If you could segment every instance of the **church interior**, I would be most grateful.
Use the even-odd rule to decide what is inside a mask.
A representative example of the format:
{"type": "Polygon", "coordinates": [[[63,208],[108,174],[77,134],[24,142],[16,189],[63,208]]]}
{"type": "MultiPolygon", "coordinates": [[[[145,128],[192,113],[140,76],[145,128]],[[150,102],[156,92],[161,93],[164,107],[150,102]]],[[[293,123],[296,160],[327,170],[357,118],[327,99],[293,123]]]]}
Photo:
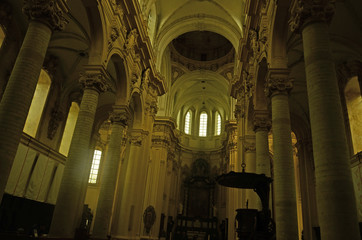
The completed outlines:
{"type": "Polygon", "coordinates": [[[358,0],[0,0],[0,239],[107,240],[138,240],[145,239],[184,240],[360,240],[362,235],[362,17],[362,2],[358,0]]]}

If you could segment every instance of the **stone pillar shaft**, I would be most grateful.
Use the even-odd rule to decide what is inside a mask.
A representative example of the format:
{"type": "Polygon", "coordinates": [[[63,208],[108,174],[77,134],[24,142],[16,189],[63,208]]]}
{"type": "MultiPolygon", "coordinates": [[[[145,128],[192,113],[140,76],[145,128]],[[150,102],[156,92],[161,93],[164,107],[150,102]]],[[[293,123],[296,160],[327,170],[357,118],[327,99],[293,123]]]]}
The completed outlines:
{"type": "Polygon", "coordinates": [[[85,89],[81,103],[79,113],[71,143],[70,148],[63,175],[53,216],[53,218],[49,234],[53,237],[60,237],[69,238],[74,237],[75,230],[80,222],[81,215],[79,209],[80,203],[84,202],[84,196],[82,193],[83,184],[86,179],[87,181],[90,173],[85,171],[89,171],[89,148],[94,119],[98,102],[99,93],[105,89],[104,73],[100,72],[96,69],[96,73],[87,73],[81,78],[81,82],[85,85],[85,89]]]}
{"type": "Polygon", "coordinates": [[[298,148],[298,157],[300,165],[301,197],[302,202],[303,230],[303,235],[305,239],[314,239],[314,234],[313,227],[318,226],[318,219],[316,206],[315,191],[315,179],[313,167],[313,161],[311,142],[310,140],[298,140],[297,146],[298,148]]]}
{"type": "Polygon", "coordinates": [[[25,0],[23,10],[24,14],[26,14],[30,21],[24,40],[10,77],[2,98],[0,105],[0,130],[1,132],[0,141],[0,201],[1,201],[12,165],[22,133],[23,129],[36,87],[49,42],[52,34],[52,30],[62,30],[66,22],[63,16],[63,12],[59,8],[58,4],[53,1],[44,2],[40,5],[39,0],[25,0]]]}
{"type": "Polygon", "coordinates": [[[289,72],[284,69],[275,69],[269,71],[268,82],[268,89],[271,95],[272,111],[272,123],[274,156],[273,160],[274,166],[274,186],[276,225],[276,235],[278,240],[298,239],[298,225],[297,216],[296,195],[294,169],[291,135],[290,117],[289,108],[288,92],[292,87],[291,81],[288,77],[289,72]]]}
{"type": "MultiPolygon", "coordinates": [[[[249,142],[245,143],[245,172],[251,173],[255,173],[256,171],[256,152],[254,139],[247,138],[249,142]],[[254,141],[252,142],[249,141],[254,141]]],[[[258,200],[259,198],[256,192],[252,189],[245,189],[245,198],[249,209],[257,209],[258,204],[258,200]]],[[[244,204],[243,202],[243,208],[245,203],[244,204]]]]}
{"type": "Polygon", "coordinates": [[[7,181],[22,133],[23,129],[36,87],[51,35],[52,31],[47,25],[36,21],[30,21],[27,32],[6,88],[0,106],[0,157],[0,200],[2,199],[7,181]]]}
{"type": "Polygon", "coordinates": [[[338,239],[360,239],[359,233],[356,204],[354,194],[345,129],[334,64],[329,45],[328,26],[325,22],[315,22],[304,27],[302,34],[304,50],[308,95],[314,154],[317,186],[316,187],[318,210],[319,222],[321,229],[321,235],[323,239],[337,240],[338,239]],[[340,222],[343,218],[343,224],[340,222]]]}
{"type": "Polygon", "coordinates": [[[116,186],[118,168],[121,152],[121,147],[123,138],[123,134],[124,128],[129,118],[129,114],[125,111],[121,112],[119,109],[115,108],[115,110],[110,117],[112,122],[110,139],[107,152],[105,161],[103,165],[103,171],[101,181],[100,192],[97,207],[92,235],[95,238],[103,239],[107,239],[107,235],[109,234],[109,229],[112,213],[113,204],[116,186]]]}
{"type": "Polygon", "coordinates": [[[254,121],[254,129],[256,136],[256,173],[260,174],[264,174],[269,177],[270,177],[270,160],[269,151],[268,134],[271,127],[271,123],[269,118],[266,116],[255,116],[254,121]]]}

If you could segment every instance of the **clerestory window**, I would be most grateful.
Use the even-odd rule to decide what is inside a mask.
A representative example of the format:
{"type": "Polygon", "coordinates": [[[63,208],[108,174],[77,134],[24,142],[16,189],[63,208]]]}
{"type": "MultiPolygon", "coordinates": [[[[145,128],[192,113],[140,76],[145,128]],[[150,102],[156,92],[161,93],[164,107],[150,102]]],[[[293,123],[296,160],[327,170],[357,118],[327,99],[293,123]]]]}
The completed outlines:
{"type": "Polygon", "coordinates": [[[207,120],[208,116],[206,112],[202,112],[200,115],[200,119],[199,132],[199,136],[204,137],[208,136],[207,135],[207,120]]]}
{"type": "Polygon", "coordinates": [[[216,135],[220,135],[221,133],[221,117],[219,113],[217,111],[216,116],[216,132],[215,130],[216,135]]]}
{"type": "Polygon", "coordinates": [[[186,115],[185,118],[185,126],[184,130],[186,134],[191,134],[191,114],[190,110],[189,110],[186,115]]]}

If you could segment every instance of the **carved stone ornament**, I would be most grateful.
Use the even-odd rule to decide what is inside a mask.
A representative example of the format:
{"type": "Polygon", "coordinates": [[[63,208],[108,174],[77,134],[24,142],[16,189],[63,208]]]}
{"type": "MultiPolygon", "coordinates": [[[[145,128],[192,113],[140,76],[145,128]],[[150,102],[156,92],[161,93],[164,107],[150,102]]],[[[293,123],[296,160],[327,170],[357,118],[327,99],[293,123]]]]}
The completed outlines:
{"type": "Polygon", "coordinates": [[[259,51],[260,53],[265,52],[266,52],[266,56],[267,54],[268,44],[267,39],[268,41],[268,28],[265,26],[261,28],[259,32],[259,51]]]}
{"type": "Polygon", "coordinates": [[[269,131],[271,128],[271,122],[270,118],[266,117],[255,117],[254,120],[254,131],[256,132],[260,130],[261,131],[269,131]]]}
{"type": "Polygon", "coordinates": [[[132,134],[132,132],[129,138],[130,145],[131,144],[135,146],[139,146],[138,147],[142,146],[143,140],[145,136],[146,133],[140,133],[132,134]]]}
{"type": "Polygon", "coordinates": [[[239,119],[243,117],[244,116],[244,112],[240,104],[236,104],[235,106],[234,115],[236,119],[239,119]]]}
{"type": "Polygon", "coordinates": [[[237,141],[234,139],[229,139],[228,144],[228,150],[230,151],[238,149],[237,148],[237,141]]]}
{"type": "Polygon", "coordinates": [[[292,79],[287,76],[280,76],[278,77],[269,77],[268,81],[266,83],[266,93],[269,97],[270,96],[281,94],[288,94],[293,87],[293,79],[292,79]]]}
{"type": "Polygon", "coordinates": [[[148,114],[154,117],[156,116],[158,109],[157,104],[157,100],[152,100],[147,103],[146,104],[146,112],[148,112],[148,114]]]}
{"type": "Polygon", "coordinates": [[[251,29],[250,28],[249,33],[248,37],[249,35],[250,45],[250,49],[252,52],[253,59],[255,58],[259,51],[258,34],[258,33],[255,29],[251,29]]]}
{"type": "Polygon", "coordinates": [[[169,137],[165,136],[155,135],[152,137],[152,146],[165,147],[165,148],[169,146],[171,141],[169,137]]]}
{"type": "Polygon", "coordinates": [[[245,152],[254,152],[256,151],[256,147],[255,143],[247,142],[245,142],[244,145],[245,152]]]}
{"type": "Polygon", "coordinates": [[[143,217],[144,226],[147,234],[149,233],[151,229],[155,222],[156,218],[156,213],[154,207],[150,205],[150,206],[147,207],[144,212],[143,217]]]}
{"type": "Polygon", "coordinates": [[[137,29],[133,29],[128,33],[124,48],[125,48],[125,50],[133,55],[135,55],[135,47],[137,44],[137,40],[138,36],[137,29]]]}
{"type": "Polygon", "coordinates": [[[253,93],[254,84],[253,81],[253,76],[251,74],[247,73],[246,73],[244,74],[243,75],[243,79],[245,83],[245,85],[244,89],[246,98],[248,98],[252,97],[253,93]]]}
{"type": "Polygon", "coordinates": [[[56,0],[24,0],[23,13],[28,16],[29,20],[33,20],[42,22],[47,25],[53,30],[63,30],[65,26],[68,22],[63,15],[63,13],[58,4],[56,0]]]}
{"type": "Polygon", "coordinates": [[[84,72],[86,73],[81,73],[80,82],[82,85],[84,89],[91,89],[95,90],[99,92],[103,92],[107,91],[110,87],[107,82],[105,77],[104,75],[106,74],[99,72],[84,72]]]}
{"type": "Polygon", "coordinates": [[[120,31],[118,27],[116,26],[118,25],[116,21],[114,20],[112,23],[110,30],[110,33],[108,43],[108,48],[110,51],[113,46],[113,43],[118,39],[120,35],[120,31]]]}
{"type": "Polygon", "coordinates": [[[130,115],[127,111],[115,110],[112,113],[111,111],[109,118],[112,123],[118,123],[125,127],[126,126],[128,125],[130,119],[130,115]]]}
{"type": "Polygon", "coordinates": [[[111,3],[116,13],[120,15],[122,18],[124,14],[124,13],[120,3],[120,0],[112,0],[111,3]]]}
{"type": "Polygon", "coordinates": [[[294,32],[301,32],[305,25],[314,22],[323,22],[330,23],[334,14],[335,10],[335,0],[298,0],[294,8],[291,13],[291,17],[289,21],[290,30],[294,32]]]}
{"type": "Polygon", "coordinates": [[[60,109],[59,111],[59,106],[56,106],[59,104],[55,104],[57,105],[52,109],[51,113],[51,117],[49,121],[48,128],[47,137],[52,140],[54,137],[61,121],[64,119],[64,115],[62,111],[60,109]]]}
{"type": "Polygon", "coordinates": [[[149,84],[150,80],[150,73],[151,69],[149,68],[148,68],[144,70],[142,74],[141,87],[142,90],[148,89],[149,84]]]}

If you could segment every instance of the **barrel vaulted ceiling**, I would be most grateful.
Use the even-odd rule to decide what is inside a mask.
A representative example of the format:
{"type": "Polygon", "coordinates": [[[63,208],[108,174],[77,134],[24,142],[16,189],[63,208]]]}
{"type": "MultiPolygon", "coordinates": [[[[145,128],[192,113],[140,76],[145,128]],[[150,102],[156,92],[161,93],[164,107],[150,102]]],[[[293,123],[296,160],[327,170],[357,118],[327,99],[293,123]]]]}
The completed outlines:
{"type": "MultiPolygon", "coordinates": [[[[182,107],[186,110],[192,107],[196,109],[205,108],[211,111],[219,111],[226,120],[233,115],[231,108],[231,98],[229,92],[229,81],[233,78],[236,55],[239,47],[240,40],[243,34],[243,27],[245,16],[244,1],[236,0],[163,0],[150,1],[145,0],[142,4],[145,14],[152,10],[157,12],[156,26],[153,38],[153,42],[158,62],[158,66],[162,71],[162,66],[166,65],[171,66],[169,80],[171,81],[170,90],[167,97],[170,108],[168,114],[176,118],[178,113],[182,107]],[[190,42],[200,41],[202,34],[212,37],[213,35],[214,39],[209,40],[211,48],[216,45],[214,41],[226,42],[230,42],[234,50],[226,56],[219,56],[218,60],[208,61],[195,61],[191,59],[190,54],[180,54],[180,48],[174,44],[181,36],[190,42]],[[161,63],[163,61],[170,61],[170,64],[161,63]],[[170,54],[169,58],[164,56],[170,54]],[[199,36],[196,32],[200,32],[199,36]],[[219,40],[222,38],[226,40],[219,40]]],[[[189,51],[198,52],[194,48],[189,51]]],[[[201,45],[208,45],[204,41],[201,45]]],[[[210,53],[214,50],[210,48],[210,53]]]]}

